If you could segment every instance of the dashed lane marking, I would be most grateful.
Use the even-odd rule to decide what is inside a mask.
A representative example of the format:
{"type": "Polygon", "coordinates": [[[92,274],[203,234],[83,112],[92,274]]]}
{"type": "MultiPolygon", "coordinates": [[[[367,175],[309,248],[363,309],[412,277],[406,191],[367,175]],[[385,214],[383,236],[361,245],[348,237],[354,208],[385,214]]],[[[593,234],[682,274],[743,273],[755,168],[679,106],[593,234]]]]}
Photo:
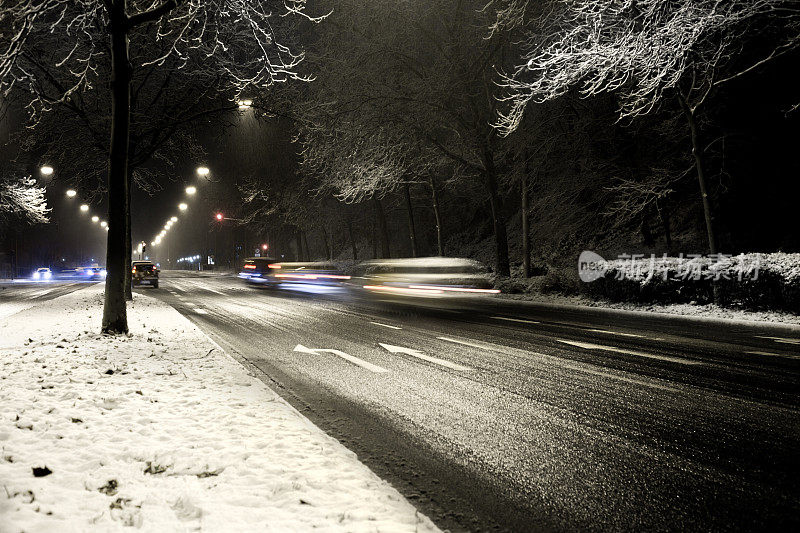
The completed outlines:
{"type": "Polygon", "coordinates": [[[401,327],[395,326],[378,322],[370,321],[370,323],[384,327],[397,330],[401,330],[403,328],[401,327]]]}
{"type": "Polygon", "coordinates": [[[791,359],[800,359],[800,356],[796,355],[788,354],[781,354],[772,352],[758,351],[746,351],[745,353],[753,355],[770,356],[775,357],[779,357],[791,359]]]}
{"type": "Polygon", "coordinates": [[[682,364],[687,365],[703,365],[703,362],[688,359],[654,354],[633,350],[611,346],[560,339],[554,339],[560,342],[585,349],[610,351],[624,354],[682,364]]]}
{"type": "Polygon", "coordinates": [[[201,308],[195,308],[191,309],[197,314],[199,314],[204,315],[209,313],[205,310],[201,308]]]}
{"type": "Polygon", "coordinates": [[[779,343],[794,344],[800,344],[800,339],[794,338],[790,338],[770,336],[756,336],[757,338],[768,339],[772,340],[779,343]]]}
{"type": "Polygon", "coordinates": [[[499,316],[492,316],[491,318],[499,320],[503,320],[513,322],[515,322],[533,324],[539,324],[542,322],[537,321],[507,317],[499,316]]]}
{"type": "Polygon", "coordinates": [[[652,340],[662,340],[664,339],[649,337],[644,335],[615,331],[611,330],[597,329],[587,329],[586,331],[609,334],[614,335],[627,337],[640,338],[644,338],[652,340]]]}
{"type": "Polygon", "coordinates": [[[680,389],[660,384],[653,381],[648,381],[622,376],[617,374],[595,369],[588,367],[595,366],[589,363],[572,364],[559,357],[531,351],[508,347],[499,346],[483,345],[446,337],[436,337],[442,340],[481,349],[500,353],[509,354],[521,353],[527,356],[533,355],[550,362],[558,367],[619,381],[672,392],[683,392],[680,389]]]}

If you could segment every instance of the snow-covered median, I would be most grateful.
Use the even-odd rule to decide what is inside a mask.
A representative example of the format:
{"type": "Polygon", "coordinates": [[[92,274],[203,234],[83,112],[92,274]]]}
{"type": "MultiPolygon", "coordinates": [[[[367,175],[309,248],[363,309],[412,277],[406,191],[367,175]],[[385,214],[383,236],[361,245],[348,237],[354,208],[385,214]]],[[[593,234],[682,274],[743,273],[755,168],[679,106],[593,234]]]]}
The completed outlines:
{"type": "Polygon", "coordinates": [[[130,337],[107,337],[98,334],[102,305],[101,286],[95,286],[49,301],[0,320],[0,528],[1,532],[115,530],[130,526],[146,531],[181,531],[195,529],[211,531],[295,531],[315,528],[327,531],[436,531],[435,526],[390,486],[357,460],[354,454],[322,432],[210,342],[194,325],[168,306],[152,298],[137,295],[129,309],[130,337]]]}

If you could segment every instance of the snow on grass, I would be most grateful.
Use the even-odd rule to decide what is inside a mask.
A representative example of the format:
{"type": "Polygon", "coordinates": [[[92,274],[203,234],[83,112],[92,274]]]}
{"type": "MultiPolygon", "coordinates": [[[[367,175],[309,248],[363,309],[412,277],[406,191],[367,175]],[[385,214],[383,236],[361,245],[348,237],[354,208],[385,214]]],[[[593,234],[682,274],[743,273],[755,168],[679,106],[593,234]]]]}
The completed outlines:
{"type": "Polygon", "coordinates": [[[97,334],[102,310],[102,287],[94,286],[41,304],[0,321],[0,531],[116,531],[130,525],[144,531],[180,531],[198,529],[213,531],[301,531],[315,528],[327,531],[435,531],[436,527],[397,492],[358,461],[354,454],[318,429],[227,355],[219,351],[196,327],[171,308],[154,299],[138,295],[129,309],[130,337],[110,337],[97,334]]]}

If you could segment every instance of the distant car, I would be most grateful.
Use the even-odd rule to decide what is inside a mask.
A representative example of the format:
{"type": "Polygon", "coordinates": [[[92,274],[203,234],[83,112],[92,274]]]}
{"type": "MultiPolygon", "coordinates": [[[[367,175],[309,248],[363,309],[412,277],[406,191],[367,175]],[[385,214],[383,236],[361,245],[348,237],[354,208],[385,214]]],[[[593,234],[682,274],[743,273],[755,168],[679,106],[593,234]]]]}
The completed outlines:
{"type": "Polygon", "coordinates": [[[280,271],[280,267],[277,263],[275,259],[264,257],[253,257],[245,260],[242,271],[237,276],[249,283],[265,285],[271,285],[277,283],[278,279],[273,275],[280,271]]]}
{"type": "Polygon", "coordinates": [[[153,262],[149,261],[133,261],[132,266],[131,283],[133,287],[137,286],[146,285],[152,286],[154,288],[158,288],[159,282],[159,270],[153,262]]]}
{"type": "Polygon", "coordinates": [[[79,267],[75,269],[75,275],[78,279],[91,280],[95,281],[105,279],[107,273],[105,268],[95,265],[93,266],[79,267]]]}
{"type": "Polygon", "coordinates": [[[38,269],[33,273],[32,277],[34,280],[38,280],[43,281],[52,279],[52,273],[51,268],[43,267],[38,269]]]}
{"type": "Polygon", "coordinates": [[[351,279],[351,276],[343,274],[335,264],[323,262],[283,262],[269,265],[273,272],[273,276],[281,289],[317,294],[330,294],[342,292],[344,288],[343,283],[351,279]]]}

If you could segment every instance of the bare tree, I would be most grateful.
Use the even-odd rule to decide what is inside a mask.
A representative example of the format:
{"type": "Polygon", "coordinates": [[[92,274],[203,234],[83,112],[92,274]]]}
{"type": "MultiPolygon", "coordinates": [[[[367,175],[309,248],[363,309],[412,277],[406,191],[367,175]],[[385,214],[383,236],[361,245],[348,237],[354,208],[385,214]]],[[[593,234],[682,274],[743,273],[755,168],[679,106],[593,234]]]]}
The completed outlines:
{"type": "Polygon", "coordinates": [[[650,113],[668,97],[675,98],[688,123],[695,168],[702,199],[709,250],[716,253],[713,218],[703,159],[703,145],[697,119],[697,112],[717,85],[748,72],[757,66],[800,45],[800,8],[792,0],[682,0],[666,3],[659,0],[580,0],[553,2],[553,9],[526,21],[527,3],[511,1],[501,2],[494,31],[509,26],[527,25],[530,31],[523,45],[523,62],[511,75],[503,77],[500,85],[509,91],[503,100],[510,103],[510,109],[500,113],[495,126],[506,136],[517,128],[529,103],[539,103],[559,97],[575,86],[587,97],[613,91],[620,99],[619,118],[630,119],[650,113]],[[778,31],[772,50],[764,59],[744,68],[736,61],[747,36],[768,24],[774,24],[778,31]]]}
{"type": "Polygon", "coordinates": [[[44,187],[40,187],[32,177],[17,178],[11,177],[0,177],[0,223],[5,223],[12,218],[31,224],[44,223],[48,222],[51,209],[47,205],[44,187]]]}
{"type": "Polygon", "coordinates": [[[276,82],[303,78],[296,72],[304,54],[293,52],[270,21],[275,15],[297,14],[305,17],[305,0],[268,1],[226,0],[30,0],[3,4],[0,8],[0,89],[5,95],[16,89],[30,96],[29,110],[34,124],[43,113],[103,84],[110,79],[111,113],[108,173],[109,223],[106,266],[108,271],[102,330],[109,333],[128,332],[125,299],[126,239],[130,187],[129,152],[131,82],[135,68],[148,65],[164,66],[168,60],[176,59],[178,68],[203,63],[206,72],[225,79],[234,100],[247,90],[268,86],[276,82]],[[130,60],[130,41],[131,37],[161,43],[135,65],[130,60]],[[68,81],[55,96],[41,89],[51,85],[52,72],[60,72],[68,81]],[[33,69],[32,60],[47,66],[42,74],[33,69]]]}

